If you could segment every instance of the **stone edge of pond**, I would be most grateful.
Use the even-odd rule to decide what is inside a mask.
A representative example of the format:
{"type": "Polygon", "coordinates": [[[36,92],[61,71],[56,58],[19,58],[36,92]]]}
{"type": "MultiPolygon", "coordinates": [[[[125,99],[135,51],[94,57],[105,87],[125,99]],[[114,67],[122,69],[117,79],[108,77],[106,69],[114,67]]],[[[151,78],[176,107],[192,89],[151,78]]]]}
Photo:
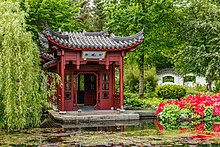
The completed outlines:
{"type": "Polygon", "coordinates": [[[87,123],[94,122],[113,121],[124,121],[135,120],[139,120],[143,118],[155,118],[155,110],[127,110],[123,111],[109,110],[104,111],[102,110],[99,111],[99,110],[88,112],[80,112],[80,113],[76,111],[68,111],[65,113],[60,113],[56,111],[52,110],[48,110],[49,117],[55,122],[62,124],[68,124],[87,123]]]}

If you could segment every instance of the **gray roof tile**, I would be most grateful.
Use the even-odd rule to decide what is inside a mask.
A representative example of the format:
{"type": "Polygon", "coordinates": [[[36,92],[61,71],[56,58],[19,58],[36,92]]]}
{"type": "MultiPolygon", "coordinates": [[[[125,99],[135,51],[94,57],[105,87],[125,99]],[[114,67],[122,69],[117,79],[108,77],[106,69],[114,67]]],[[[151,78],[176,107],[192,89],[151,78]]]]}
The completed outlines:
{"type": "Polygon", "coordinates": [[[55,57],[51,54],[46,53],[43,49],[39,47],[40,55],[42,58],[49,60],[55,60],[55,57]]]}
{"type": "Polygon", "coordinates": [[[49,28],[48,27],[45,31],[45,38],[43,35],[39,35],[39,40],[40,38],[41,42],[47,43],[47,48],[48,46],[48,41],[53,40],[59,44],[61,44],[67,47],[67,48],[71,48],[71,47],[75,49],[79,48],[82,49],[99,49],[103,50],[122,49],[129,48],[129,46],[137,45],[141,43],[144,40],[143,29],[135,35],[127,37],[122,37],[116,36],[113,34],[109,35],[109,34],[106,30],[99,32],[88,32],[84,31],[79,33],[80,32],[54,32],[49,28]],[[50,40],[46,40],[49,39],[50,37],[50,40]]]}

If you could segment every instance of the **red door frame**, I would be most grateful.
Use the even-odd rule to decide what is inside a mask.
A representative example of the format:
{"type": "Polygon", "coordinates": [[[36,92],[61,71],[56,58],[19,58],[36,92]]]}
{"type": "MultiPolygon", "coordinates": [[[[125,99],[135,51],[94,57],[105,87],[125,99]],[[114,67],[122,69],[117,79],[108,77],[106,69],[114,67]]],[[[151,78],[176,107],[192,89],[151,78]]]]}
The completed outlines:
{"type": "Polygon", "coordinates": [[[74,101],[74,95],[73,97],[74,93],[74,88],[73,90],[74,86],[73,87],[74,82],[73,84],[74,80],[73,82],[74,77],[72,76],[72,72],[68,71],[65,71],[64,78],[64,85],[63,83],[64,91],[64,101],[65,111],[69,111],[74,110],[74,105],[73,107],[74,101]],[[68,100],[66,100],[66,99],[66,93],[71,93],[70,97],[72,98],[68,100]],[[70,90],[66,90],[65,87],[68,82],[70,84],[70,90]],[[65,81],[66,75],[69,75],[70,80],[71,81],[67,82],[65,81]]]}
{"type": "MultiPolygon", "coordinates": [[[[95,72],[79,72],[74,76],[78,76],[76,77],[79,78],[79,75],[84,74],[94,74],[96,77],[96,103],[94,107],[95,108],[98,104],[99,106],[98,101],[98,74],[95,72]]],[[[75,101],[78,109],[80,109],[80,106],[79,106],[77,101],[78,99],[77,95],[76,93],[75,101]]],[[[77,92],[78,94],[78,89],[77,92]]]]}

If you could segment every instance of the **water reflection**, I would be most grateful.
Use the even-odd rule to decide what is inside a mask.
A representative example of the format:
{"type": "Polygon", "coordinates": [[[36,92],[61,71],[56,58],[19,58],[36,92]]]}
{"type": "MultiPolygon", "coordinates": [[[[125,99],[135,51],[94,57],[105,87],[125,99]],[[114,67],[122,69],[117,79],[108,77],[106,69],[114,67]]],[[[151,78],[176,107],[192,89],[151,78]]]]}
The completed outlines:
{"type": "Polygon", "coordinates": [[[8,134],[3,130],[0,130],[0,146],[67,146],[194,146],[218,146],[220,143],[220,123],[206,123],[197,121],[191,122],[183,122],[163,123],[153,119],[154,120],[146,120],[123,122],[103,122],[87,124],[75,124],[67,125],[51,124],[51,128],[38,128],[19,131],[8,134]]]}
{"type": "Polygon", "coordinates": [[[64,128],[65,131],[76,131],[80,130],[89,131],[96,131],[113,132],[118,132],[135,131],[149,129],[156,129],[157,127],[155,124],[155,119],[146,119],[144,120],[124,121],[118,121],[100,122],[83,123],[75,124],[63,124],[65,125],[60,124],[56,124],[56,126],[60,126],[60,127],[64,128]]]}
{"type": "Polygon", "coordinates": [[[187,130],[185,129],[192,130],[202,132],[220,132],[220,123],[216,122],[208,122],[196,121],[192,121],[176,122],[161,122],[157,120],[154,121],[157,127],[160,131],[167,130],[187,130]]]}
{"type": "Polygon", "coordinates": [[[157,120],[155,120],[155,123],[157,127],[161,132],[167,130],[179,130],[179,133],[186,133],[186,132],[191,134],[190,138],[195,139],[199,139],[208,140],[214,138],[219,138],[220,140],[220,123],[214,122],[203,122],[201,121],[177,122],[168,123],[160,122],[157,120]]]}

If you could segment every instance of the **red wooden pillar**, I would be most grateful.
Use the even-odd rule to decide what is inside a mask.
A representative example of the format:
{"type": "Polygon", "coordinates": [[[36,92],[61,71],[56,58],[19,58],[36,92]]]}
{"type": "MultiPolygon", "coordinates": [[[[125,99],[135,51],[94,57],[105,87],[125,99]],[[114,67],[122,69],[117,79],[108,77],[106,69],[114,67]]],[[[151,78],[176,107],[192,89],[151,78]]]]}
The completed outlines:
{"type": "Polygon", "coordinates": [[[113,61],[112,66],[112,90],[113,92],[111,93],[115,94],[115,63],[113,61]]]}
{"type": "MultiPolygon", "coordinates": [[[[59,86],[57,86],[57,101],[58,109],[61,110],[61,98],[60,100],[61,96],[61,92],[60,94],[61,87],[59,86]]],[[[57,73],[60,77],[61,76],[60,73],[60,61],[57,61],[57,73]]]]}
{"type": "Polygon", "coordinates": [[[119,64],[120,76],[120,106],[122,110],[124,103],[124,88],[123,84],[124,86],[123,72],[123,57],[124,56],[120,57],[120,64],[119,62],[120,66],[119,64]]]}
{"type": "Polygon", "coordinates": [[[60,111],[64,111],[65,110],[64,105],[65,107],[64,100],[64,83],[65,85],[64,81],[65,83],[64,79],[65,81],[64,77],[65,79],[64,74],[65,63],[64,58],[64,52],[65,51],[61,50],[61,68],[60,66],[61,71],[60,72],[62,84],[61,93],[61,107],[60,111]]]}

